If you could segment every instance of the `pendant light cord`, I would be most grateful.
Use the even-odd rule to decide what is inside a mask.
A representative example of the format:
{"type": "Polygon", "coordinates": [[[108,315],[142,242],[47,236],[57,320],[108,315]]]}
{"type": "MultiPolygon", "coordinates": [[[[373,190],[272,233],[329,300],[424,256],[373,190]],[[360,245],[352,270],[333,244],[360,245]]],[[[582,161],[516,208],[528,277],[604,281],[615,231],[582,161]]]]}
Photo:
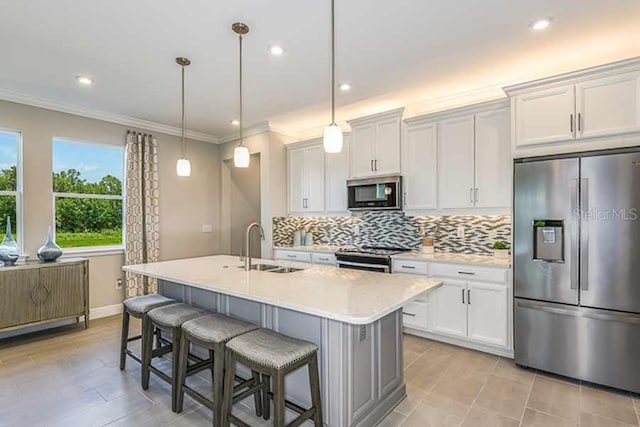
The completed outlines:
{"type": "Polygon", "coordinates": [[[182,69],[182,109],[181,113],[182,127],[181,131],[182,145],[182,158],[185,158],[185,67],[183,64],[182,69]]]}
{"type": "Polygon", "coordinates": [[[336,125],[335,120],[335,0],[331,0],[331,125],[336,125]]]}
{"type": "Polygon", "coordinates": [[[239,126],[240,136],[240,146],[244,145],[243,144],[243,37],[241,33],[239,36],[239,93],[240,97],[239,101],[240,115],[240,122],[239,126]]]}

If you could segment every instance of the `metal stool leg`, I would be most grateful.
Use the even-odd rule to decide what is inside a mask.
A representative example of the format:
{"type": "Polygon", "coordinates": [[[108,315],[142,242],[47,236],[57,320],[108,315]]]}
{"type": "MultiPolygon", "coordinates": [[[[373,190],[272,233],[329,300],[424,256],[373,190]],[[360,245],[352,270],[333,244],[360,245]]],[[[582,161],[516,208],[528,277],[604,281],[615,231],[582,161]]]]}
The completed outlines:
{"type": "Polygon", "coordinates": [[[121,339],[120,358],[120,364],[119,366],[120,370],[124,370],[126,366],[126,351],[128,343],[130,315],[126,308],[123,310],[122,325],[121,339]]]}

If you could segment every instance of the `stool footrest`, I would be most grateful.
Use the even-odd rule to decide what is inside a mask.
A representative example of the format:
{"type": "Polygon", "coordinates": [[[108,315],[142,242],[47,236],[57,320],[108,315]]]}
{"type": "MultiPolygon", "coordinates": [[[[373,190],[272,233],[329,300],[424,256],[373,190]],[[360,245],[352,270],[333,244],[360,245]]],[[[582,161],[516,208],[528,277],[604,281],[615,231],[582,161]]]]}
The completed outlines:
{"type": "MultiPolygon", "coordinates": [[[[292,402],[288,400],[285,400],[285,407],[296,412],[297,413],[301,415],[305,414],[305,413],[313,410],[313,408],[309,409],[307,409],[292,402]]],[[[273,393],[269,391],[268,395],[271,400],[273,400],[273,393]]]]}
{"type": "Polygon", "coordinates": [[[149,369],[159,377],[165,381],[170,384],[172,383],[172,378],[168,375],[156,367],[152,366],[154,365],[149,365],[149,369]]]}
{"type": "Polygon", "coordinates": [[[138,363],[142,363],[142,359],[141,358],[138,354],[127,348],[124,349],[124,350],[126,354],[134,360],[138,362],[138,363]]]}
{"type": "Polygon", "coordinates": [[[131,337],[127,339],[127,342],[130,342],[134,341],[139,340],[142,338],[142,335],[136,335],[138,336],[131,337]]]}
{"type": "Polygon", "coordinates": [[[208,369],[211,367],[211,361],[212,360],[208,359],[206,360],[202,360],[195,363],[187,367],[187,375],[189,375],[194,374],[203,370],[208,369]]]}

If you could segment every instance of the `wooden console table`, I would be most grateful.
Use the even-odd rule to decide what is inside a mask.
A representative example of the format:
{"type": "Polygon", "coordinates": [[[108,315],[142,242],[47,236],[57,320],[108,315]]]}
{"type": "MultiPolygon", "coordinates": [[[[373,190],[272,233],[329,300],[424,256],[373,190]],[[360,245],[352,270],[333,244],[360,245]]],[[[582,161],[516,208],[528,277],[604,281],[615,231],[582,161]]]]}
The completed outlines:
{"type": "Polygon", "coordinates": [[[85,328],[89,326],[89,267],[87,259],[79,258],[70,258],[51,263],[32,261],[8,267],[0,267],[0,332],[51,322],[75,318],[78,323],[79,319],[83,315],[85,328]]]}

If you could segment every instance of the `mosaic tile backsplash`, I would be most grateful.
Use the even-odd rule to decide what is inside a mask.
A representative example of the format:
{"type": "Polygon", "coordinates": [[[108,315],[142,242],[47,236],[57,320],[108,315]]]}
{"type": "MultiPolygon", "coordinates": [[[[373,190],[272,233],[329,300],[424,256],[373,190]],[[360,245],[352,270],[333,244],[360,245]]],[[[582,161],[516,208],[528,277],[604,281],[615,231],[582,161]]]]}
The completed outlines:
{"type": "Polygon", "coordinates": [[[357,216],[347,217],[273,217],[273,246],[285,246],[291,244],[294,231],[304,229],[312,232],[315,244],[338,245],[352,245],[361,246],[365,245],[414,248],[421,249],[423,237],[432,237],[435,241],[435,251],[468,254],[492,254],[492,245],[497,240],[510,241],[511,233],[511,219],[510,215],[454,216],[422,216],[410,217],[399,211],[387,212],[370,211],[357,216]],[[457,238],[457,229],[461,224],[465,229],[465,238],[457,238]],[[355,232],[355,225],[359,225],[359,236],[355,232]]]}

